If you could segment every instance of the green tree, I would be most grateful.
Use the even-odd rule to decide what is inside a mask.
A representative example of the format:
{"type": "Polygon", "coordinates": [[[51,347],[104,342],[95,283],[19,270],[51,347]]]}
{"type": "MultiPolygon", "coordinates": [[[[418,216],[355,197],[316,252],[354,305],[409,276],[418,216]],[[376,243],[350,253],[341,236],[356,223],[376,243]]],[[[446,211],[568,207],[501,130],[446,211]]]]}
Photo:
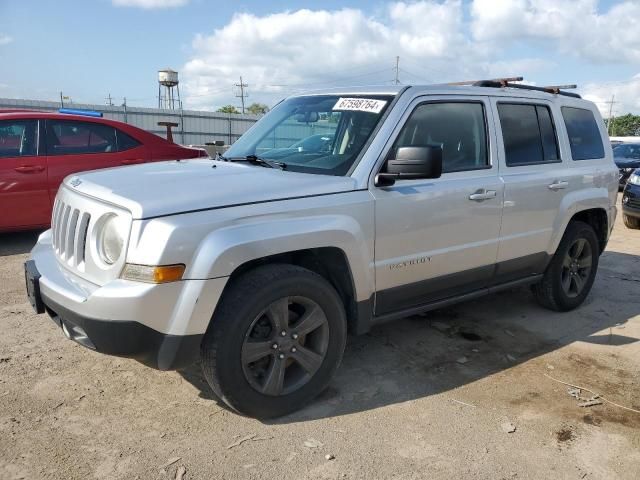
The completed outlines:
{"type": "Polygon", "coordinates": [[[235,106],[231,105],[227,105],[217,109],[217,112],[231,114],[238,114],[240,113],[238,109],[235,106]]]}
{"type": "Polygon", "coordinates": [[[248,113],[256,115],[264,114],[268,112],[269,111],[269,107],[265,104],[257,103],[252,103],[252,104],[248,106],[247,111],[248,113]]]}
{"type": "Polygon", "coordinates": [[[613,118],[611,121],[611,127],[609,130],[609,119],[604,120],[606,124],[611,136],[640,136],[640,116],[631,114],[630,113],[625,115],[613,118]]]}

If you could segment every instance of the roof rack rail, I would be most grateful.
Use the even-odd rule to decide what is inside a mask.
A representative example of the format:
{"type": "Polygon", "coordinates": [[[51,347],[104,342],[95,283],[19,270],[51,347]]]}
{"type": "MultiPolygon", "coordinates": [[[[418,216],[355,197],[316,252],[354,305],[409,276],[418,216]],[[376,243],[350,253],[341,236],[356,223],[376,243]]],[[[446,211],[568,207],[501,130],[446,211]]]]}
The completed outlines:
{"type": "Polygon", "coordinates": [[[503,86],[507,86],[509,82],[513,82],[522,81],[523,77],[519,76],[517,77],[513,77],[499,78],[487,80],[471,80],[467,81],[451,82],[447,83],[447,85],[458,86],[471,85],[475,85],[479,83],[490,82],[499,84],[503,86]]]}
{"type": "Polygon", "coordinates": [[[561,95],[576,98],[582,98],[579,94],[562,90],[565,89],[574,89],[578,87],[576,85],[537,86],[531,85],[509,83],[516,81],[522,81],[523,77],[514,77],[510,78],[506,78],[487,80],[481,80],[473,82],[456,82],[449,85],[469,85],[481,87],[500,88],[506,87],[527,90],[539,91],[547,93],[561,95]]]}

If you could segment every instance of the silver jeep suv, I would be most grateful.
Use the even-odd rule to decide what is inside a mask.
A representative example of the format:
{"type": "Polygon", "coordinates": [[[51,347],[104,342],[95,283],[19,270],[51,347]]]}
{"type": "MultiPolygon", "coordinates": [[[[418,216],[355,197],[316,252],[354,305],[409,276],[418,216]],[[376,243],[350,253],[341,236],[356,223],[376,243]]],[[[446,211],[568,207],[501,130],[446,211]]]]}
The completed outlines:
{"type": "Polygon", "coordinates": [[[284,99],[233,145],[224,157],[148,164],[90,172],[67,178],[56,197],[51,230],[42,233],[25,267],[28,295],[36,311],[49,313],[67,337],[98,352],[134,358],[159,370],[177,369],[199,361],[212,390],[235,411],[262,418],[282,415],[307,405],[328,383],[341,362],[348,331],[360,335],[378,323],[459,302],[518,285],[531,284],[536,299],[547,308],[563,312],[580,306],[589,292],[616,216],[617,171],[602,120],[594,104],[557,89],[489,81],[473,85],[398,86],[329,90],[284,99]]]}

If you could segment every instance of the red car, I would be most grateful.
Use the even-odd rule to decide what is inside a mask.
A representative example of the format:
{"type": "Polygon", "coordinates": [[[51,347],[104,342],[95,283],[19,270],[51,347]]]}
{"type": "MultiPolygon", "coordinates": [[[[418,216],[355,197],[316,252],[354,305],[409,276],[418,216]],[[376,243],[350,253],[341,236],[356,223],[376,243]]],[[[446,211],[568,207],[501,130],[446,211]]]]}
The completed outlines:
{"type": "Polygon", "coordinates": [[[208,156],[204,150],[183,147],[146,131],[121,122],[81,115],[30,111],[0,110],[0,231],[35,229],[49,226],[53,202],[60,184],[67,175],[82,171],[147,162],[208,156]]]}

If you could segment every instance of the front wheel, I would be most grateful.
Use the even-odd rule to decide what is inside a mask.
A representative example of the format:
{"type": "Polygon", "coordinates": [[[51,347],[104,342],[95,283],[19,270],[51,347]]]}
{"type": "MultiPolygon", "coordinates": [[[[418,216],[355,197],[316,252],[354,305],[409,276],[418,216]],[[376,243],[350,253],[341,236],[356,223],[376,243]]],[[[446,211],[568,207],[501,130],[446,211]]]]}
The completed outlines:
{"type": "Polygon", "coordinates": [[[570,223],[547,269],[541,282],[535,285],[533,289],[537,300],[544,307],[557,311],[567,311],[575,308],[582,304],[590,291],[594,282],[599,259],[599,243],[593,228],[585,222],[575,221],[570,223]]]}
{"type": "Polygon", "coordinates": [[[203,373],[214,392],[232,408],[243,414],[260,418],[276,417],[292,412],[305,406],[326,387],[341,361],[346,341],[346,317],[341,299],[333,287],[321,275],[297,266],[280,264],[259,267],[241,276],[229,285],[214,316],[201,348],[203,373]]]}

